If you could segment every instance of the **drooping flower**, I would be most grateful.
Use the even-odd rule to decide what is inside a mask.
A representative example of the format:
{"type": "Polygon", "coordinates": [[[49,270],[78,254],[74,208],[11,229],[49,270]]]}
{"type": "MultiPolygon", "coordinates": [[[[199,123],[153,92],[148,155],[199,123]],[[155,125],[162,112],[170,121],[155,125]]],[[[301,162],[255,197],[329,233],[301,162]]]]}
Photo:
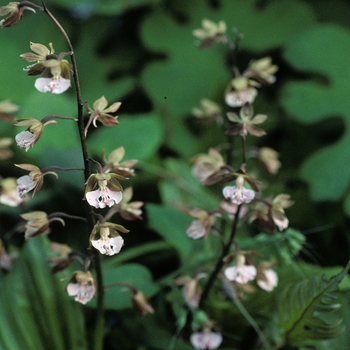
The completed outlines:
{"type": "Polygon", "coordinates": [[[39,140],[43,132],[44,127],[48,124],[53,123],[58,123],[54,120],[45,118],[41,121],[33,118],[25,118],[23,119],[18,119],[18,122],[14,125],[19,126],[27,126],[27,130],[23,131],[16,135],[15,139],[18,146],[28,151],[29,148],[33,147],[35,143],[39,140]]]}
{"type": "Polygon", "coordinates": [[[278,66],[272,64],[272,62],[271,57],[265,57],[260,59],[251,61],[247,69],[244,73],[243,75],[246,77],[254,79],[258,81],[259,83],[264,84],[271,84],[275,82],[277,78],[273,75],[278,71],[278,66]]]}
{"type": "Polygon", "coordinates": [[[201,350],[209,350],[217,349],[221,344],[223,339],[221,334],[217,332],[213,332],[209,330],[205,330],[202,332],[197,332],[193,333],[190,337],[190,341],[191,343],[196,349],[201,350]]]}
{"type": "Polygon", "coordinates": [[[11,178],[5,178],[0,180],[0,203],[13,207],[16,207],[20,205],[24,200],[24,198],[20,197],[17,187],[17,180],[14,178],[9,177],[11,178]]]}
{"type": "Polygon", "coordinates": [[[72,248],[65,244],[62,244],[54,242],[49,242],[49,248],[57,255],[48,257],[47,260],[50,263],[51,267],[51,273],[56,273],[62,271],[68,267],[73,260],[73,254],[72,256],[73,251],[72,248]]]}
{"type": "Polygon", "coordinates": [[[126,179],[117,174],[111,173],[99,173],[90,175],[86,183],[85,197],[89,204],[97,208],[104,208],[107,206],[111,207],[112,206],[119,203],[122,199],[122,187],[117,179],[126,179]],[[93,190],[97,184],[98,189],[93,191],[93,190]]]}
{"type": "Polygon", "coordinates": [[[9,27],[11,27],[17,24],[22,18],[25,10],[29,10],[35,13],[35,9],[33,8],[40,8],[40,7],[28,1],[24,1],[20,2],[10,2],[8,5],[0,7],[0,16],[4,16],[8,14],[9,14],[7,18],[0,21],[0,24],[2,28],[9,27]]]}
{"type": "Polygon", "coordinates": [[[174,283],[179,286],[182,286],[182,294],[185,300],[189,307],[194,308],[198,307],[200,300],[202,292],[200,284],[197,282],[203,277],[204,277],[208,276],[204,273],[199,273],[194,276],[195,277],[185,276],[181,276],[174,279],[174,283]]]}
{"type": "Polygon", "coordinates": [[[114,113],[121,107],[121,102],[114,102],[111,106],[107,108],[108,102],[104,96],[95,101],[92,110],[87,104],[87,108],[89,112],[90,116],[85,129],[85,134],[87,134],[87,131],[91,123],[97,128],[96,121],[100,122],[105,126],[113,126],[120,123],[119,122],[116,117],[108,113],[114,113]]]}
{"type": "Polygon", "coordinates": [[[139,315],[143,317],[148,313],[154,314],[154,310],[152,306],[149,302],[145,294],[141,291],[136,289],[137,288],[133,288],[131,289],[132,295],[132,303],[134,307],[139,314],[139,315]]]}
{"type": "Polygon", "coordinates": [[[225,101],[228,106],[233,107],[240,107],[248,103],[253,103],[257,95],[257,91],[255,87],[261,86],[260,84],[253,80],[247,78],[243,76],[233,78],[230,82],[226,90],[225,95],[225,101]]]}
{"type": "Polygon", "coordinates": [[[228,40],[226,34],[226,23],[223,21],[219,21],[217,25],[215,22],[203,18],[202,23],[202,28],[197,29],[193,30],[193,35],[200,40],[199,47],[202,48],[206,48],[212,46],[214,43],[219,42],[226,43],[228,40]]]}
{"type": "Polygon", "coordinates": [[[256,281],[257,285],[262,289],[266,291],[271,291],[277,286],[278,282],[278,276],[276,272],[270,267],[272,264],[267,262],[263,262],[258,265],[256,281]]]}
{"type": "Polygon", "coordinates": [[[248,134],[258,137],[264,136],[266,133],[265,131],[256,127],[255,125],[263,123],[267,118],[267,116],[262,114],[258,114],[253,117],[254,113],[253,106],[249,103],[245,105],[240,109],[239,117],[236,113],[228,112],[227,115],[228,119],[235,124],[230,126],[226,133],[229,135],[235,135],[239,134],[244,137],[248,134]]]}
{"type": "Polygon", "coordinates": [[[21,198],[24,198],[27,193],[34,189],[32,197],[40,190],[43,184],[43,179],[45,175],[50,174],[54,175],[57,179],[58,175],[52,171],[44,171],[46,170],[41,171],[38,167],[30,164],[16,164],[14,165],[20,168],[29,171],[29,175],[25,175],[17,179],[17,186],[18,192],[21,198]]]}
{"type": "Polygon", "coordinates": [[[288,208],[294,204],[294,202],[290,200],[290,196],[287,194],[281,194],[272,199],[270,198],[257,202],[252,213],[251,213],[249,221],[251,222],[257,219],[259,219],[260,224],[266,229],[270,231],[274,232],[278,230],[282,231],[286,229],[289,225],[289,221],[285,214],[284,209],[288,208]]]}
{"type": "Polygon", "coordinates": [[[130,232],[126,228],[121,225],[116,224],[108,222],[102,223],[98,223],[94,227],[91,233],[90,238],[90,242],[93,247],[99,250],[101,254],[103,254],[111,256],[119,253],[124,243],[123,239],[120,235],[118,231],[125,233],[130,232]]]}
{"type": "Polygon", "coordinates": [[[222,124],[223,120],[221,107],[217,104],[214,102],[207,99],[202,99],[200,102],[200,106],[192,109],[192,114],[196,117],[199,122],[203,124],[207,124],[214,120],[219,124],[222,124]]]}
{"type": "Polygon", "coordinates": [[[53,221],[60,221],[64,227],[65,223],[63,219],[58,217],[49,217],[45,212],[41,211],[32,211],[34,212],[25,213],[20,215],[23,219],[27,220],[25,227],[25,238],[26,240],[33,237],[40,235],[48,234],[50,231],[49,224],[53,221]]]}
{"type": "Polygon", "coordinates": [[[192,170],[192,174],[197,178],[203,183],[211,176],[218,172],[221,168],[225,166],[225,162],[222,156],[218,151],[213,148],[209,148],[208,154],[200,154],[191,159],[194,164],[192,170]]]}
{"type": "Polygon", "coordinates": [[[241,284],[245,284],[252,280],[254,280],[257,274],[257,270],[255,266],[251,265],[246,265],[246,262],[245,255],[241,253],[237,253],[236,264],[235,266],[232,266],[225,269],[224,273],[226,278],[231,281],[234,281],[241,284]]]}
{"type": "Polygon", "coordinates": [[[132,221],[135,220],[142,220],[142,211],[140,208],[145,204],[141,201],[137,201],[131,202],[130,201],[133,195],[133,191],[132,187],[127,187],[123,192],[123,197],[120,203],[118,204],[119,208],[119,212],[121,216],[122,217],[126,220],[132,221]]]}
{"type": "Polygon", "coordinates": [[[269,173],[273,175],[277,173],[278,169],[281,167],[281,163],[278,159],[278,152],[277,152],[271,148],[267,147],[260,147],[257,153],[257,157],[263,166],[268,172],[269,173]]]}
{"type": "Polygon", "coordinates": [[[186,232],[189,237],[193,239],[206,238],[209,233],[211,229],[215,222],[215,217],[220,216],[220,214],[216,212],[208,212],[204,210],[198,208],[194,208],[187,211],[187,213],[195,219],[191,223],[187,229],[186,232]]]}
{"type": "Polygon", "coordinates": [[[96,291],[94,279],[90,271],[77,271],[71,279],[67,285],[66,290],[69,296],[76,296],[75,301],[85,304],[91,300],[94,296],[96,291]]]}
{"type": "Polygon", "coordinates": [[[233,203],[239,205],[243,203],[249,203],[254,199],[255,195],[255,191],[250,189],[245,188],[244,185],[245,180],[243,176],[238,176],[236,180],[236,185],[234,186],[228,186],[224,187],[222,192],[224,197],[229,200],[233,203]]]}
{"type": "Polygon", "coordinates": [[[49,43],[50,50],[42,44],[30,42],[30,48],[35,53],[29,52],[19,56],[28,62],[36,62],[36,63],[27,67],[27,74],[31,76],[40,75],[42,76],[36,80],[35,85],[36,89],[41,92],[51,92],[57,94],[65,92],[70,86],[70,73],[72,69],[72,66],[64,57],[71,54],[71,52],[63,52],[56,56],[52,43],[49,43]]]}
{"type": "Polygon", "coordinates": [[[275,224],[278,228],[281,231],[287,228],[289,224],[289,221],[285,214],[284,209],[288,208],[294,204],[294,203],[295,202],[290,200],[290,195],[286,194],[280,194],[275,197],[272,202],[271,213],[272,218],[275,224]]]}
{"type": "Polygon", "coordinates": [[[123,146],[121,146],[110,153],[105,161],[106,164],[103,167],[103,172],[111,172],[122,176],[123,177],[127,177],[134,176],[135,174],[135,170],[133,169],[138,162],[138,160],[134,159],[132,159],[121,162],[124,157],[125,153],[125,150],[123,146]]]}

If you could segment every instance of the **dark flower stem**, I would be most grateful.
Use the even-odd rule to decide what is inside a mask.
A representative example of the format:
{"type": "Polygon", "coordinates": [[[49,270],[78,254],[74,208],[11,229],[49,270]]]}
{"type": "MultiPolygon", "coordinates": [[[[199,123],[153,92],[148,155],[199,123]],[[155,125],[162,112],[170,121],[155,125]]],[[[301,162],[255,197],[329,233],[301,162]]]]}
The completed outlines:
{"type": "MultiPolygon", "coordinates": [[[[63,35],[67,43],[69,50],[71,53],[71,60],[73,68],[73,77],[75,85],[78,117],[78,127],[84,164],[84,172],[85,182],[91,176],[89,157],[86,139],[84,132],[85,127],[84,124],[83,105],[81,94],[77,65],[72,44],[66,32],[59,22],[50,12],[42,0],[43,10],[49,16],[59,29],[63,35]]],[[[102,350],[103,345],[104,327],[104,294],[103,277],[101,261],[99,253],[97,250],[93,250],[94,257],[93,258],[96,274],[97,302],[97,306],[95,320],[95,328],[93,334],[91,345],[91,349],[96,350],[102,350]]],[[[95,224],[95,220],[94,213],[90,205],[86,204],[86,211],[89,235],[95,224]]]]}
{"type": "Polygon", "coordinates": [[[224,258],[229,254],[231,246],[234,240],[237,230],[241,205],[237,209],[233,222],[229,239],[226,244],[224,244],[221,256],[218,260],[214,269],[208,279],[200,299],[199,308],[206,311],[206,305],[209,294],[219,274],[225,263],[224,258]]]}
{"type": "Polygon", "coordinates": [[[242,165],[244,166],[246,163],[246,137],[244,136],[242,136],[242,158],[243,156],[242,165]]]}

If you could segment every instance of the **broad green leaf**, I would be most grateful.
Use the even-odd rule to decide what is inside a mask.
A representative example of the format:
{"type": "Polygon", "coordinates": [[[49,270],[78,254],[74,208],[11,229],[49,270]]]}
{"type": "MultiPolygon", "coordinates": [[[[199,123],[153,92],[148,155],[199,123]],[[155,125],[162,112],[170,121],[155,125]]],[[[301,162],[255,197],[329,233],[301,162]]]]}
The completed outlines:
{"type": "Polygon", "coordinates": [[[341,334],[344,329],[341,324],[342,320],[341,316],[337,312],[341,306],[337,293],[339,284],[345,276],[350,268],[350,262],[344,270],[329,279],[324,274],[321,278],[319,275],[307,280],[304,280],[296,284],[291,284],[283,289],[278,300],[278,317],[276,322],[280,335],[284,341],[291,345],[296,345],[301,344],[309,340],[328,339],[335,337],[341,334]]]}
{"type": "Polygon", "coordinates": [[[201,99],[205,97],[222,103],[224,90],[230,79],[231,75],[229,70],[225,65],[226,48],[222,45],[217,45],[206,50],[201,50],[196,47],[192,31],[201,26],[202,18],[207,18],[213,21],[226,20],[229,34],[234,26],[245,35],[240,44],[241,48],[257,51],[264,51],[279,47],[298,35],[314,22],[311,11],[299,1],[287,1],[270,2],[262,9],[257,10],[255,1],[251,0],[222,1],[218,9],[214,11],[206,1],[196,0],[188,1],[180,0],[172,3],[174,7],[186,20],[182,22],[177,22],[170,16],[170,12],[161,7],[157,8],[151,15],[146,18],[141,29],[142,37],[145,44],[152,51],[165,54],[166,58],[149,64],[143,72],[142,81],[157,110],[164,120],[165,124],[169,125],[166,140],[169,146],[184,155],[188,157],[198,152],[201,144],[190,135],[184,119],[190,114],[192,108],[198,105],[201,99]]]}
{"type": "Polygon", "coordinates": [[[47,240],[44,236],[28,240],[21,254],[10,273],[1,279],[0,298],[1,313],[0,318],[0,349],[20,350],[25,349],[31,350],[50,349],[63,350],[67,349],[86,350],[84,325],[80,305],[70,299],[64,290],[64,284],[51,274],[46,258],[47,240]]]}
{"type": "Polygon", "coordinates": [[[348,128],[350,121],[350,103],[347,97],[349,88],[348,77],[350,73],[350,69],[345,58],[350,55],[350,31],[345,28],[330,24],[322,24],[314,27],[302,34],[295,40],[287,45],[284,55],[286,59],[295,69],[313,75],[317,78],[309,81],[293,81],[286,84],[282,92],[282,105],[291,116],[303,123],[313,123],[321,121],[326,118],[341,117],[345,125],[344,134],[336,143],[321,149],[316,152],[305,161],[301,168],[301,177],[309,183],[312,197],[316,200],[337,200],[342,197],[350,181],[350,172],[348,168],[346,159],[350,158],[349,143],[350,138],[348,128]],[[326,83],[316,77],[322,76],[326,83]]]}
{"type": "Polygon", "coordinates": [[[124,146],[126,152],[125,159],[134,159],[145,160],[156,153],[163,139],[163,132],[161,123],[158,117],[153,114],[147,114],[145,115],[123,115],[119,117],[120,124],[113,127],[106,127],[100,126],[98,130],[92,134],[89,140],[89,148],[92,153],[97,155],[101,155],[103,150],[108,154],[115,149],[121,146],[124,146]]]}

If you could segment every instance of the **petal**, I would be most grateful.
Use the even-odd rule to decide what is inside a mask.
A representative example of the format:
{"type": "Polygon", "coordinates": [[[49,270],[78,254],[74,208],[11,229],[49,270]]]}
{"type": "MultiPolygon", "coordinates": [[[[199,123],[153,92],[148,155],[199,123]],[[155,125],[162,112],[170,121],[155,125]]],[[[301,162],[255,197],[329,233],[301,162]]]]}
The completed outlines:
{"type": "Polygon", "coordinates": [[[68,283],[67,288],[66,286],[66,290],[69,296],[74,296],[78,294],[80,289],[80,284],[78,283],[68,283]]]}
{"type": "Polygon", "coordinates": [[[102,97],[95,101],[93,105],[93,109],[96,110],[102,111],[107,107],[108,103],[105,97],[103,95],[102,97]]]}
{"type": "Polygon", "coordinates": [[[122,103],[120,102],[116,102],[114,103],[109,107],[103,111],[105,115],[106,114],[109,113],[113,113],[117,111],[120,107],[122,103]]]}
{"type": "Polygon", "coordinates": [[[41,59],[43,59],[48,55],[50,54],[50,50],[45,46],[39,43],[36,43],[30,42],[30,49],[41,57],[41,59]]]}
{"type": "Polygon", "coordinates": [[[15,139],[18,146],[28,151],[28,149],[34,145],[35,138],[34,134],[29,131],[23,131],[21,132],[15,136],[15,139]]]}
{"type": "Polygon", "coordinates": [[[225,186],[222,192],[224,197],[229,200],[234,204],[235,204],[239,205],[243,203],[247,203],[251,202],[254,198],[255,196],[255,192],[242,186],[225,186]]]}
{"type": "Polygon", "coordinates": [[[186,232],[188,236],[189,237],[193,239],[198,239],[204,237],[206,234],[206,230],[205,226],[202,225],[200,220],[194,220],[187,229],[186,232]]]}
{"type": "Polygon", "coordinates": [[[246,203],[250,203],[255,197],[255,191],[254,191],[250,189],[243,188],[242,190],[243,194],[243,202],[246,203]]]}
{"type": "Polygon", "coordinates": [[[277,273],[273,270],[272,269],[268,269],[263,272],[264,276],[264,279],[257,279],[257,283],[259,287],[267,291],[271,291],[277,286],[278,282],[278,277],[277,273]]]}
{"type": "Polygon", "coordinates": [[[236,91],[230,92],[226,94],[225,99],[226,104],[232,107],[240,107],[246,104],[247,102],[252,103],[254,100],[257,94],[257,90],[254,88],[248,88],[248,89],[241,91],[236,91]]]}
{"type": "Polygon", "coordinates": [[[224,197],[227,199],[230,199],[234,194],[237,190],[237,187],[235,186],[228,186],[224,187],[222,192],[224,197]]]}
{"type": "Polygon", "coordinates": [[[248,283],[250,281],[255,279],[257,272],[255,266],[249,265],[244,265],[241,267],[237,267],[238,271],[238,274],[235,280],[236,280],[237,283],[244,284],[248,283]]]}
{"type": "Polygon", "coordinates": [[[17,179],[17,189],[19,194],[21,198],[24,198],[26,193],[27,193],[36,187],[37,183],[38,182],[34,182],[29,175],[25,175],[17,179]]]}
{"type": "Polygon", "coordinates": [[[119,253],[124,243],[123,237],[119,236],[115,236],[117,237],[113,237],[106,240],[104,240],[101,238],[98,240],[92,240],[91,243],[94,247],[95,248],[99,250],[101,254],[103,254],[111,256],[116,254],[119,253]]]}
{"type": "Polygon", "coordinates": [[[61,77],[59,79],[47,78],[41,78],[43,77],[36,79],[35,84],[35,88],[39,91],[44,93],[49,92],[51,92],[55,94],[60,94],[64,92],[69,88],[71,84],[69,79],[65,79],[61,77]]]}
{"type": "Polygon", "coordinates": [[[91,300],[94,297],[95,293],[95,288],[91,285],[82,285],[79,292],[76,297],[75,300],[75,301],[85,304],[91,300]]]}
{"type": "Polygon", "coordinates": [[[99,200],[98,200],[101,194],[101,190],[99,188],[98,190],[92,191],[87,192],[85,196],[86,199],[90,205],[96,208],[100,208],[100,204],[99,200]]]}
{"type": "Polygon", "coordinates": [[[226,268],[224,272],[225,275],[228,280],[232,281],[236,280],[236,279],[238,275],[238,270],[237,266],[231,266],[233,267],[226,268]]]}
{"type": "MultiPolygon", "coordinates": [[[[110,200],[114,201],[116,205],[117,204],[122,200],[122,192],[120,191],[111,191],[110,189],[106,188],[106,193],[110,200]]],[[[113,202],[112,204],[108,206],[111,206],[115,204],[113,202]]]]}
{"type": "Polygon", "coordinates": [[[219,347],[222,341],[222,335],[218,333],[210,332],[211,333],[196,332],[198,333],[193,333],[190,338],[190,341],[193,346],[197,349],[215,349],[219,347]]]}

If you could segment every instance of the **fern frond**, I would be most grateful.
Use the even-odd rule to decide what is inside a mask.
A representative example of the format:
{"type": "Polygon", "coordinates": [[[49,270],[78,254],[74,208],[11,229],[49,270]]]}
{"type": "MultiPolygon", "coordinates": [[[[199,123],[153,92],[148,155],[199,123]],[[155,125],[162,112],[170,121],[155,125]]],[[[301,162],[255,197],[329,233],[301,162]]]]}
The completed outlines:
{"type": "Polygon", "coordinates": [[[325,275],[302,281],[294,285],[290,285],[285,288],[279,296],[278,305],[278,315],[277,326],[279,335],[283,342],[287,344],[296,346],[301,344],[306,341],[313,340],[329,339],[339,336],[344,330],[341,316],[338,311],[341,306],[337,293],[339,284],[347,273],[350,268],[350,261],[345,269],[328,280],[325,275]]]}

